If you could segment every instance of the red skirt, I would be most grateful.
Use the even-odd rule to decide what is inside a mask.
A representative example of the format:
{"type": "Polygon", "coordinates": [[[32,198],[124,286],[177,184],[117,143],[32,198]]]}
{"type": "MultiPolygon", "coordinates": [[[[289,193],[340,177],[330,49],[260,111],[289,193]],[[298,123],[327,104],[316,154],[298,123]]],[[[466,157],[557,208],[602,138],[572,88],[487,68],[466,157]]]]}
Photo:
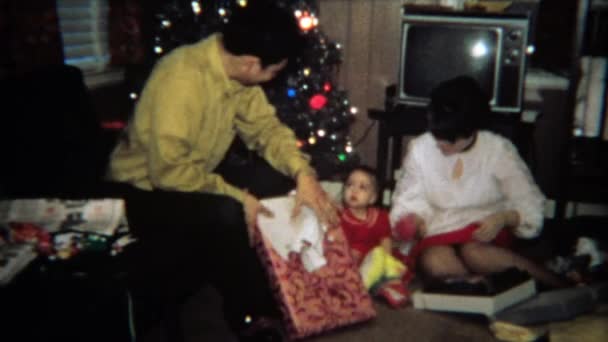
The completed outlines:
{"type": "MultiPolygon", "coordinates": [[[[426,249],[430,247],[444,245],[455,245],[462,244],[474,241],[473,234],[479,227],[479,223],[472,223],[458,230],[446,233],[440,234],[425,238],[414,245],[412,249],[406,258],[407,266],[412,270],[414,270],[416,266],[416,258],[426,249]]],[[[513,239],[512,233],[507,229],[502,229],[491,243],[500,247],[507,248],[511,246],[513,239]]]]}

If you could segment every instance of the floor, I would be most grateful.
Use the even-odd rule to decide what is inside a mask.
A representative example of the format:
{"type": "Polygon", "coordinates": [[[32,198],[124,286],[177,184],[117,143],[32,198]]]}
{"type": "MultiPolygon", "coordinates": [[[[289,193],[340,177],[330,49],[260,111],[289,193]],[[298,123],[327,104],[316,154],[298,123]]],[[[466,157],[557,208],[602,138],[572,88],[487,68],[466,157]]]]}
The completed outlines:
{"type": "MultiPolygon", "coordinates": [[[[25,272],[15,284],[0,289],[0,316],[4,333],[13,331],[25,341],[96,341],[133,342],[133,338],[128,338],[127,307],[120,281],[105,277],[98,264],[86,261],[85,265],[98,265],[89,268],[97,270],[100,276],[89,276],[78,267],[50,263],[44,263],[32,268],[31,272],[25,272]],[[110,336],[125,337],[119,339],[110,336]]],[[[311,342],[343,342],[440,341],[497,341],[489,330],[487,318],[476,316],[441,313],[417,310],[410,308],[395,310],[389,308],[380,302],[376,302],[378,316],[373,321],[327,333],[305,340],[311,342]]],[[[209,287],[201,290],[187,302],[183,309],[182,319],[187,342],[211,341],[228,342],[237,341],[222,320],[221,301],[216,291],[209,287]]],[[[586,336],[592,333],[594,337],[585,338],[580,341],[608,341],[608,311],[604,305],[604,311],[575,318],[572,322],[558,322],[550,324],[552,331],[551,341],[569,341],[567,336],[586,336]]],[[[586,229],[597,227],[585,221],[578,221],[566,230],[578,233],[601,233],[601,241],[605,241],[605,229],[586,229]]],[[[144,336],[137,336],[137,342],[161,342],[168,341],[161,325],[144,336]]],[[[531,246],[535,253],[542,249],[537,244],[531,246]]]]}
{"type": "MultiPolygon", "coordinates": [[[[484,342],[497,341],[488,328],[488,321],[484,317],[468,315],[451,314],[417,310],[411,307],[395,310],[380,302],[375,302],[378,315],[373,321],[360,324],[306,339],[307,342],[364,342],[419,341],[438,342],[442,341],[461,342],[469,341],[476,342],[484,342]]],[[[220,299],[212,288],[205,288],[187,302],[184,308],[182,320],[187,342],[214,341],[236,341],[230,334],[227,327],[218,317],[221,307],[220,299]]],[[[137,341],[152,342],[168,341],[161,326],[137,341]]]]}
{"type": "MultiPolygon", "coordinates": [[[[450,313],[444,313],[414,309],[410,307],[395,310],[376,300],[375,305],[378,315],[374,320],[360,324],[347,327],[305,339],[306,342],[415,342],[491,342],[498,341],[489,328],[491,321],[485,316],[450,313]]],[[[596,304],[591,309],[567,318],[532,326],[548,332],[547,339],[553,342],[568,342],[572,341],[599,342],[608,341],[608,282],[602,286],[601,294],[594,300],[596,304]]],[[[231,342],[236,340],[221,319],[221,301],[216,291],[209,287],[203,289],[189,300],[184,307],[182,319],[187,342],[214,341],[231,342]]],[[[157,327],[146,336],[136,340],[147,342],[162,342],[167,340],[161,327],[157,327]]]]}

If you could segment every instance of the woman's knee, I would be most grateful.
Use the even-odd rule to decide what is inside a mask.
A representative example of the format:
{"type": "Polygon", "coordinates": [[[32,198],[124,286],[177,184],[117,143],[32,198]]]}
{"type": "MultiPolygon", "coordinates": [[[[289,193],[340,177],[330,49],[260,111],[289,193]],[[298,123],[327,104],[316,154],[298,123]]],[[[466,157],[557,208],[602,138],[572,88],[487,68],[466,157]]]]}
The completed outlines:
{"type": "Polygon", "coordinates": [[[512,264],[512,253],[500,247],[484,243],[475,242],[471,243],[468,243],[462,246],[459,252],[462,259],[466,266],[474,272],[479,273],[484,273],[492,271],[498,268],[504,268],[512,264]]]}
{"type": "Polygon", "coordinates": [[[442,278],[452,276],[463,276],[467,274],[467,272],[452,247],[443,247],[432,248],[423,253],[420,261],[420,265],[426,274],[431,277],[438,278],[442,278]]]}
{"type": "Polygon", "coordinates": [[[487,252],[485,246],[481,243],[475,242],[470,243],[466,243],[460,247],[459,253],[462,259],[468,264],[476,264],[488,257],[487,256],[487,252]]]}

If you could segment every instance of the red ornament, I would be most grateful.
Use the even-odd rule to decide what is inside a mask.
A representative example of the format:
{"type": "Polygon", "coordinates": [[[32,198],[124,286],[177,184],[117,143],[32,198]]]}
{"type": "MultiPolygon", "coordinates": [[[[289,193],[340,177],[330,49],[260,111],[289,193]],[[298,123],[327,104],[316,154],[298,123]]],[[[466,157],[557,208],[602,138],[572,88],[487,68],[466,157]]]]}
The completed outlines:
{"type": "Polygon", "coordinates": [[[114,130],[122,130],[125,126],[126,128],[126,122],[118,120],[114,120],[116,121],[105,121],[101,122],[101,125],[103,129],[114,130]]]}
{"type": "Polygon", "coordinates": [[[327,99],[325,95],[321,94],[317,94],[313,96],[312,96],[309,101],[309,106],[314,110],[319,110],[323,108],[326,104],[327,103],[327,99]]]}
{"type": "Polygon", "coordinates": [[[326,92],[330,92],[332,88],[330,83],[328,82],[326,82],[323,87],[323,90],[326,92]]]}

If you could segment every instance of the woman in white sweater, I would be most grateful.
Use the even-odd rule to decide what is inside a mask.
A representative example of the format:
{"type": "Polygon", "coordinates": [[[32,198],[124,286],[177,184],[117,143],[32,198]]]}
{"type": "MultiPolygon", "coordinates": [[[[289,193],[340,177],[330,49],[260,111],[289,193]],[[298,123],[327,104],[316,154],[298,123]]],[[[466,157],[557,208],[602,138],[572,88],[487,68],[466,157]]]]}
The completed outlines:
{"type": "Polygon", "coordinates": [[[502,271],[510,267],[516,267],[527,271],[538,280],[549,286],[563,286],[562,282],[557,276],[508,249],[511,235],[522,238],[534,238],[541,232],[543,220],[543,208],[545,199],[513,144],[503,137],[480,128],[489,111],[488,100],[477,82],[469,77],[462,76],[442,83],[432,91],[429,109],[429,132],[411,140],[393,196],[390,214],[391,223],[398,235],[404,225],[409,225],[421,239],[410,254],[425,275],[437,278],[464,277],[475,274],[485,274],[502,271]]]}

